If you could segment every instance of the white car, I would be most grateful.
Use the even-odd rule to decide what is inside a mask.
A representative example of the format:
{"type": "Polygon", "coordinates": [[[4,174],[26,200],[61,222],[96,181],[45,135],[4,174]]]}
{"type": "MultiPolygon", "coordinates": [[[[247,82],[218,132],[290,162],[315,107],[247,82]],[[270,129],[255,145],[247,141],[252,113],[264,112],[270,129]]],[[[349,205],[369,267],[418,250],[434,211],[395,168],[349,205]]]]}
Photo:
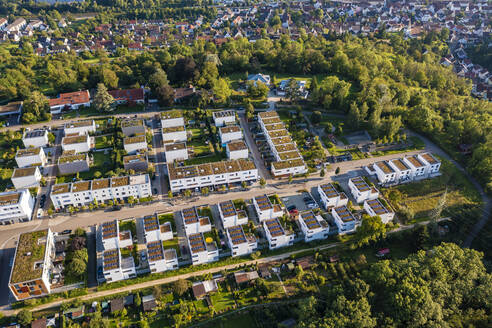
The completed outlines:
{"type": "Polygon", "coordinates": [[[37,212],[37,218],[41,218],[43,214],[43,211],[40,207],[37,212]]]}

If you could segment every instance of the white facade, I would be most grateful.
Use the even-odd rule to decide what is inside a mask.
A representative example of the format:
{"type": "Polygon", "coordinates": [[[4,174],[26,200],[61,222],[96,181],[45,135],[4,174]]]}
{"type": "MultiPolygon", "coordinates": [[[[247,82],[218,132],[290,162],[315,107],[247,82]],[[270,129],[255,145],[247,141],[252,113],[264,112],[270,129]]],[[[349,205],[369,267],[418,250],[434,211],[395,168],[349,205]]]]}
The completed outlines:
{"type": "Polygon", "coordinates": [[[416,155],[412,156],[406,157],[403,158],[404,163],[408,165],[410,167],[411,171],[411,175],[413,179],[421,179],[427,177],[428,170],[428,166],[426,162],[423,161],[416,155]]]}
{"type": "Polygon", "coordinates": [[[329,226],[327,222],[319,215],[314,215],[313,211],[309,211],[300,215],[299,221],[301,229],[304,234],[304,238],[305,242],[310,242],[316,240],[323,240],[327,238],[329,233],[329,226]]]}
{"type": "Polygon", "coordinates": [[[150,272],[152,273],[165,272],[163,271],[173,270],[178,268],[178,258],[175,249],[170,249],[164,250],[162,243],[160,240],[156,241],[147,243],[147,256],[150,272]]]}
{"type": "Polygon", "coordinates": [[[232,160],[241,159],[247,159],[249,156],[249,151],[246,145],[243,140],[240,140],[236,141],[232,141],[226,144],[226,152],[228,159],[232,160]]]}
{"type": "Polygon", "coordinates": [[[230,227],[242,225],[248,223],[248,217],[245,211],[241,210],[237,211],[232,201],[228,200],[229,201],[222,202],[218,204],[219,213],[220,215],[223,226],[225,229],[230,227]]]}
{"type": "Polygon", "coordinates": [[[121,250],[118,248],[110,250],[104,251],[103,256],[103,274],[106,282],[114,282],[122,280],[130,279],[136,277],[136,270],[134,260],[132,256],[124,258],[121,255],[121,250]]]}
{"type": "Polygon", "coordinates": [[[348,197],[346,196],[344,192],[338,192],[333,185],[328,183],[329,184],[319,185],[317,188],[322,203],[325,210],[328,210],[329,208],[342,206],[347,205],[348,201],[348,197]]]}
{"type": "Polygon", "coordinates": [[[210,243],[206,243],[202,233],[188,235],[187,239],[189,247],[193,265],[197,265],[202,264],[214,262],[219,260],[219,252],[215,242],[210,243]]]}
{"type": "Polygon", "coordinates": [[[253,198],[253,204],[255,208],[258,218],[260,222],[280,217],[284,214],[282,207],[278,204],[273,205],[267,195],[257,196],[257,197],[253,198]]]}
{"type": "Polygon", "coordinates": [[[15,169],[11,178],[13,184],[16,190],[27,188],[35,187],[39,187],[42,176],[38,167],[17,168],[15,169]]]}
{"type": "Polygon", "coordinates": [[[23,136],[23,143],[26,149],[27,148],[32,147],[36,148],[43,147],[47,146],[49,142],[48,135],[48,131],[46,130],[35,130],[31,131],[26,131],[23,136]]]}
{"type": "Polygon", "coordinates": [[[148,147],[147,146],[146,136],[142,136],[140,137],[128,137],[124,139],[124,147],[125,151],[129,154],[134,154],[141,150],[147,151],[148,147]]]}
{"type": "Polygon", "coordinates": [[[181,111],[166,111],[161,113],[161,127],[164,128],[182,126],[186,125],[185,124],[185,123],[183,115],[181,111]]]}
{"type": "Polygon", "coordinates": [[[183,125],[182,127],[177,127],[163,128],[162,131],[162,138],[164,142],[171,142],[175,143],[180,142],[186,142],[187,140],[187,134],[186,130],[183,125]]]}
{"type": "Polygon", "coordinates": [[[18,222],[25,222],[31,220],[34,208],[35,200],[31,195],[27,189],[11,192],[6,192],[0,193],[0,224],[10,224],[18,222]]]}
{"type": "Polygon", "coordinates": [[[244,137],[243,136],[242,132],[239,126],[236,125],[232,126],[228,126],[220,128],[219,129],[219,134],[221,141],[222,144],[225,144],[234,140],[240,140],[244,137]]]}
{"type": "Polygon", "coordinates": [[[36,165],[40,165],[42,166],[46,165],[47,160],[43,148],[38,148],[19,149],[15,157],[16,162],[19,167],[27,167],[36,165]]]}
{"type": "Polygon", "coordinates": [[[231,250],[232,257],[238,256],[242,256],[250,254],[256,250],[258,245],[257,244],[257,240],[253,236],[249,236],[244,233],[243,228],[239,225],[233,226],[226,229],[227,238],[228,244],[231,250]]]}
{"type": "Polygon", "coordinates": [[[230,110],[227,110],[223,111],[213,112],[213,118],[215,126],[220,127],[225,126],[223,125],[233,124],[236,122],[236,118],[235,111],[230,110]]]}
{"type": "Polygon", "coordinates": [[[362,203],[366,200],[370,200],[375,199],[379,197],[379,191],[375,188],[369,186],[365,181],[361,176],[349,179],[348,185],[352,194],[355,199],[357,203],[362,203]]]}
{"type": "Polygon", "coordinates": [[[410,167],[401,159],[395,159],[388,161],[388,163],[395,171],[396,173],[396,181],[400,183],[406,182],[411,180],[412,178],[412,171],[410,167]]]}
{"type": "Polygon", "coordinates": [[[381,203],[379,199],[377,199],[373,200],[365,201],[363,207],[367,214],[372,217],[377,216],[379,216],[384,224],[386,224],[394,218],[394,212],[393,212],[389,210],[381,203]]]}
{"type": "Polygon", "coordinates": [[[81,135],[79,136],[74,136],[64,137],[61,144],[63,151],[68,151],[72,150],[76,153],[81,153],[88,152],[91,148],[91,138],[87,135],[81,135]]]}
{"type": "Polygon", "coordinates": [[[182,209],[181,213],[186,235],[201,233],[211,231],[211,223],[209,217],[199,217],[196,207],[190,207],[192,208],[182,209]]]}
{"type": "Polygon", "coordinates": [[[206,187],[208,186],[223,185],[233,183],[240,183],[244,181],[251,181],[256,182],[258,179],[258,171],[253,162],[241,159],[242,160],[227,161],[210,163],[190,166],[176,166],[172,163],[167,164],[170,187],[172,192],[177,192],[182,190],[206,187]]]}
{"type": "Polygon", "coordinates": [[[95,122],[94,120],[91,120],[87,121],[80,121],[68,123],[67,122],[64,126],[64,132],[65,136],[77,134],[78,135],[85,135],[91,133],[95,133],[96,131],[96,127],[95,122]]]}
{"type": "Polygon", "coordinates": [[[152,195],[151,185],[149,176],[147,174],[143,175],[128,176],[77,182],[71,183],[53,185],[51,190],[50,197],[55,208],[58,209],[68,206],[72,206],[77,207],[90,204],[95,201],[100,202],[104,202],[110,200],[124,200],[131,196],[138,199],[148,197],[152,195]]]}
{"type": "Polygon", "coordinates": [[[382,184],[386,184],[395,182],[397,177],[397,173],[389,163],[388,161],[379,161],[381,162],[376,162],[373,166],[379,181],[382,184]]]}
{"type": "Polygon", "coordinates": [[[422,153],[424,154],[420,154],[416,155],[424,162],[427,163],[428,167],[427,171],[429,175],[430,176],[434,176],[438,174],[442,163],[431,154],[429,153],[422,153]]]}
{"type": "Polygon", "coordinates": [[[169,240],[173,238],[173,233],[171,223],[167,222],[161,225],[159,223],[158,218],[154,215],[155,216],[146,217],[141,220],[141,222],[146,243],[157,241],[162,241],[169,240]]]}
{"type": "Polygon", "coordinates": [[[334,219],[334,221],[338,228],[339,234],[343,234],[353,232],[355,232],[356,226],[358,225],[358,221],[356,219],[350,211],[345,205],[340,207],[336,207],[331,209],[331,214],[334,219]]]}
{"type": "Polygon", "coordinates": [[[269,220],[263,221],[263,226],[269,245],[269,249],[271,250],[279,248],[293,245],[295,235],[294,233],[285,231],[278,220],[279,219],[271,219],[269,220]]]}
{"type": "Polygon", "coordinates": [[[188,151],[186,145],[186,143],[175,143],[177,144],[173,144],[167,145],[165,146],[165,150],[166,162],[171,163],[175,161],[176,160],[186,160],[189,158],[188,155],[188,151]]]}

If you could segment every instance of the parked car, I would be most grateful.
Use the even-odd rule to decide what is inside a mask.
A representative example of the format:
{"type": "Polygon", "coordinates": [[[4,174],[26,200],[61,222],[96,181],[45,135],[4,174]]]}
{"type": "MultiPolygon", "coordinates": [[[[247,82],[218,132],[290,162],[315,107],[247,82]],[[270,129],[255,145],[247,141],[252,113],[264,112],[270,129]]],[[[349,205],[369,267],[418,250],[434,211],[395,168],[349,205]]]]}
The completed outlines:
{"type": "Polygon", "coordinates": [[[72,230],[70,229],[65,229],[67,230],[63,230],[61,233],[62,235],[66,235],[71,234],[72,230]]]}

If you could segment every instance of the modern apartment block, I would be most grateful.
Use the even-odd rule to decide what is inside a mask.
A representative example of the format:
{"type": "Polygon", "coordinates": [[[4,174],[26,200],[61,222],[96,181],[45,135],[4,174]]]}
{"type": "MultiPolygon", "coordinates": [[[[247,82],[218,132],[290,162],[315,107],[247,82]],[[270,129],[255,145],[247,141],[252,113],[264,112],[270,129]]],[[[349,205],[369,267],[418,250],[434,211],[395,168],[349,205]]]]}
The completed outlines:
{"type": "Polygon", "coordinates": [[[235,111],[231,110],[225,110],[223,111],[217,111],[212,113],[213,118],[215,126],[218,127],[222,127],[226,125],[234,124],[236,121],[236,115],[235,111]]]}
{"type": "Polygon", "coordinates": [[[332,184],[328,183],[329,184],[319,185],[317,188],[323,207],[327,210],[333,207],[337,207],[347,205],[348,202],[348,198],[344,192],[339,192],[332,184]]]}
{"type": "Polygon", "coordinates": [[[72,206],[77,207],[90,204],[95,201],[100,202],[105,202],[109,200],[125,200],[131,196],[138,199],[148,197],[152,195],[150,177],[146,174],[140,175],[126,176],[75,182],[71,183],[57,184],[52,186],[50,196],[53,204],[56,209],[63,208],[67,206],[72,206]]]}
{"type": "Polygon", "coordinates": [[[123,161],[124,169],[127,170],[133,170],[136,172],[147,172],[149,165],[147,157],[148,156],[144,153],[138,153],[140,154],[131,155],[127,155],[123,157],[123,161]]]}
{"type": "Polygon", "coordinates": [[[178,259],[177,254],[175,249],[164,249],[163,246],[162,241],[158,240],[157,241],[147,242],[146,247],[147,256],[150,272],[152,273],[165,272],[163,271],[173,270],[178,268],[178,259]]]}
{"type": "Polygon", "coordinates": [[[143,229],[143,234],[145,238],[146,243],[157,241],[164,241],[169,240],[173,238],[173,233],[171,223],[167,222],[161,225],[156,215],[142,218],[141,222],[143,229]]]}
{"type": "Polygon", "coordinates": [[[19,237],[14,256],[14,261],[10,273],[9,284],[9,288],[16,300],[24,300],[30,298],[48,295],[51,291],[51,274],[53,267],[53,260],[55,256],[55,249],[54,236],[49,228],[45,230],[22,233],[19,237]]]}
{"type": "Polygon", "coordinates": [[[227,200],[229,201],[222,202],[218,204],[219,213],[221,218],[222,223],[224,228],[246,224],[248,223],[248,217],[246,211],[242,210],[237,211],[232,200],[227,200]]]}
{"type": "Polygon", "coordinates": [[[397,175],[397,171],[390,165],[388,161],[379,161],[374,164],[374,166],[373,166],[379,181],[382,184],[387,184],[395,182],[397,175]]]}
{"type": "Polygon", "coordinates": [[[187,189],[201,188],[208,186],[212,186],[227,185],[233,183],[240,183],[244,181],[251,181],[256,182],[258,179],[258,171],[253,162],[248,160],[241,159],[235,160],[218,162],[187,166],[179,166],[172,163],[167,164],[170,187],[172,192],[176,192],[187,189]]]}
{"type": "Polygon", "coordinates": [[[277,204],[272,204],[272,203],[267,195],[260,195],[262,196],[257,196],[253,198],[253,203],[260,222],[281,217],[284,213],[283,209],[282,209],[281,205],[277,204]]]}
{"type": "Polygon", "coordinates": [[[185,142],[180,142],[178,143],[168,144],[164,146],[165,150],[165,152],[166,162],[171,163],[175,161],[176,160],[186,160],[190,157],[188,157],[188,152],[187,147],[185,142]]]}
{"type": "Polygon", "coordinates": [[[214,262],[219,260],[219,251],[215,242],[214,241],[208,242],[205,239],[202,233],[198,233],[194,234],[187,235],[188,246],[190,250],[193,265],[197,265],[201,264],[214,262]]]}
{"type": "Polygon", "coordinates": [[[378,162],[372,165],[373,170],[372,174],[376,174],[377,177],[380,184],[394,184],[403,183],[426,178],[433,177],[439,174],[441,162],[428,152],[416,155],[384,161],[378,162]]]}
{"type": "Polygon", "coordinates": [[[190,207],[192,208],[183,209],[181,212],[182,217],[186,235],[201,233],[211,231],[211,223],[209,217],[200,217],[196,207],[190,207]]]}
{"type": "Polygon", "coordinates": [[[18,168],[14,169],[14,171],[12,175],[11,180],[16,190],[27,188],[35,187],[39,187],[42,176],[38,167],[34,166],[32,167],[18,168]]]}
{"type": "Polygon", "coordinates": [[[349,179],[348,185],[352,194],[358,204],[362,203],[366,200],[370,200],[375,199],[379,197],[379,191],[374,187],[369,186],[365,180],[360,176],[353,178],[349,179]]]}
{"type": "Polygon", "coordinates": [[[229,126],[226,126],[219,128],[219,134],[221,142],[223,145],[234,140],[240,140],[244,137],[243,136],[241,129],[238,125],[233,125],[229,126]]]}
{"type": "Polygon", "coordinates": [[[25,222],[31,220],[34,208],[35,200],[34,198],[26,188],[22,190],[5,192],[0,193],[0,224],[3,225],[10,224],[18,222],[25,222]]]}
{"type": "Polygon", "coordinates": [[[178,110],[169,110],[171,111],[167,111],[161,112],[161,127],[163,128],[180,126],[184,126],[185,124],[183,113],[182,111],[178,110]]]}
{"type": "Polygon", "coordinates": [[[176,126],[174,127],[170,127],[162,128],[162,139],[164,143],[169,143],[186,142],[187,140],[187,134],[186,130],[184,126],[176,126]]]}
{"type": "Polygon", "coordinates": [[[278,219],[274,218],[275,219],[270,219],[263,221],[263,226],[269,245],[270,250],[279,248],[293,245],[295,234],[290,231],[286,231],[281,225],[278,219]]]}
{"type": "Polygon", "coordinates": [[[88,152],[91,148],[91,138],[87,135],[69,135],[65,137],[63,137],[61,144],[63,151],[75,151],[75,153],[84,153],[88,152]]]}
{"type": "Polygon", "coordinates": [[[334,207],[331,211],[331,214],[334,219],[334,221],[338,228],[339,234],[343,234],[347,233],[354,232],[358,224],[357,220],[346,206],[342,206],[338,207],[334,207]]]}
{"type": "Polygon", "coordinates": [[[94,120],[83,120],[85,121],[80,121],[72,122],[64,124],[64,134],[65,136],[72,135],[87,135],[90,133],[95,133],[96,131],[96,125],[94,120]]]}
{"type": "Polygon", "coordinates": [[[46,165],[47,161],[43,148],[39,147],[40,148],[31,148],[24,149],[19,149],[16,154],[15,159],[18,166],[19,167],[38,166],[42,166],[46,165]]]}
{"type": "Polygon", "coordinates": [[[72,151],[67,151],[62,154],[58,159],[57,165],[59,174],[62,175],[75,174],[73,173],[89,171],[90,168],[89,157],[87,153],[82,153],[76,154],[74,150],[70,150],[72,151]]]}
{"type": "Polygon", "coordinates": [[[308,242],[316,240],[322,240],[327,238],[329,233],[329,226],[327,222],[319,215],[315,215],[312,211],[301,213],[299,220],[300,226],[304,234],[304,238],[305,242],[308,242]]]}
{"type": "Polygon", "coordinates": [[[373,200],[366,200],[364,203],[363,207],[367,214],[372,217],[376,216],[380,217],[382,222],[386,224],[390,221],[393,220],[395,214],[384,206],[379,199],[375,199],[373,200]]]}
{"type": "Polygon", "coordinates": [[[245,234],[245,233],[241,225],[227,227],[226,231],[228,243],[232,253],[232,257],[238,256],[242,256],[250,254],[256,250],[258,245],[256,239],[253,235],[249,234],[245,234]]]}
{"type": "Polygon", "coordinates": [[[265,136],[271,150],[276,160],[271,165],[271,170],[274,177],[288,176],[291,175],[303,174],[307,172],[307,168],[295,144],[292,140],[286,128],[275,111],[270,111],[266,112],[258,113],[258,122],[265,136]]]}
{"type": "Polygon", "coordinates": [[[244,141],[240,140],[236,140],[230,142],[226,144],[226,153],[229,160],[243,159],[247,159],[249,156],[249,151],[244,141]]]}
{"type": "Polygon", "coordinates": [[[125,137],[123,141],[124,148],[127,153],[130,154],[135,154],[142,151],[145,152],[148,150],[148,147],[145,135],[139,135],[137,136],[129,137],[125,137]]]}
{"type": "Polygon", "coordinates": [[[48,131],[46,130],[39,129],[37,130],[26,131],[23,135],[23,136],[22,140],[25,147],[26,148],[34,147],[35,148],[44,147],[48,145],[49,143],[48,135],[48,131]]]}
{"type": "Polygon", "coordinates": [[[131,118],[133,119],[125,119],[121,120],[121,128],[124,136],[129,137],[139,135],[145,135],[146,131],[145,125],[144,124],[143,119],[135,118],[131,118]]]}

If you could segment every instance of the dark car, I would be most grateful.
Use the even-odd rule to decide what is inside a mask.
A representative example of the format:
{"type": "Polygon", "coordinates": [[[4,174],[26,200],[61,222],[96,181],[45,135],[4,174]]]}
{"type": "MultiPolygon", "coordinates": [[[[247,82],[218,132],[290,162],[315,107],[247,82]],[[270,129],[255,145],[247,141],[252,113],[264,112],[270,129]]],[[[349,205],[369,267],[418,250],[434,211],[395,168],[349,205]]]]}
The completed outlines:
{"type": "Polygon", "coordinates": [[[64,230],[60,233],[63,235],[67,235],[71,233],[73,231],[69,229],[65,229],[67,230],[64,230]]]}

